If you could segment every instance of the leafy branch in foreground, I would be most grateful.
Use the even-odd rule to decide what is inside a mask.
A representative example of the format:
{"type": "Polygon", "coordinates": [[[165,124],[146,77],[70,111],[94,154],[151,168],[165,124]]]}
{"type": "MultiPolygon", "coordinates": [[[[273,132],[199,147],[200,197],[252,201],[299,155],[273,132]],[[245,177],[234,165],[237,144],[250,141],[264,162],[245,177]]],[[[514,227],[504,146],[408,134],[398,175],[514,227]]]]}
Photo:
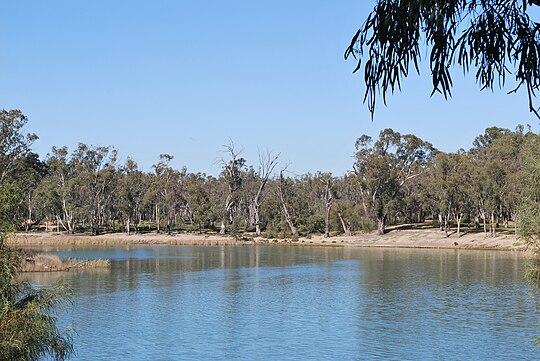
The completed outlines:
{"type": "Polygon", "coordinates": [[[385,105],[388,91],[394,92],[396,88],[401,89],[401,79],[408,76],[411,64],[419,74],[420,51],[422,42],[427,47],[433,87],[432,94],[439,92],[446,98],[450,96],[453,83],[449,68],[457,63],[466,73],[472,67],[476,68],[475,77],[482,90],[492,89],[495,82],[501,87],[505,84],[506,74],[514,74],[517,86],[512,93],[524,86],[528,93],[529,110],[540,118],[539,110],[533,105],[533,99],[540,86],[540,24],[529,17],[530,6],[540,6],[540,0],[378,0],[373,10],[354,36],[345,52],[345,59],[352,57],[357,60],[356,72],[361,69],[364,55],[368,58],[364,65],[364,77],[366,88],[364,99],[373,117],[377,95],[381,95],[385,105]]]}

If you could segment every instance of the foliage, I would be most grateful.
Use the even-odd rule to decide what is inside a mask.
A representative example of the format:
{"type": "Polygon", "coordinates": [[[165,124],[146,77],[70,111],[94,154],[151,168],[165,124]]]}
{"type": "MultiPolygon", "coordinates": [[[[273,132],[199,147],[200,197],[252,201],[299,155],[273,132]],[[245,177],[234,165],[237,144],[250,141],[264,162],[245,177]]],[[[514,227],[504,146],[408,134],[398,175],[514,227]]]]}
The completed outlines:
{"type": "MultiPolygon", "coordinates": [[[[527,279],[532,285],[537,287],[540,286],[540,258],[533,258],[535,259],[531,260],[526,264],[525,275],[527,279]]],[[[540,339],[537,339],[537,342],[540,341],[540,339]]]]}
{"type": "Polygon", "coordinates": [[[525,156],[526,172],[525,171],[526,196],[524,200],[520,205],[520,210],[518,220],[518,228],[520,234],[531,248],[537,252],[540,252],[540,139],[534,138],[528,143],[524,152],[525,156]]]}
{"type": "Polygon", "coordinates": [[[498,228],[509,229],[510,222],[518,220],[518,230],[531,241],[540,234],[539,214],[540,165],[539,136],[519,125],[515,130],[491,127],[475,139],[471,149],[450,153],[436,151],[430,143],[410,134],[401,134],[391,129],[383,130],[376,139],[363,135],[357,139],[353,171],[340,177],[324,172],[299,175],[286,171],[286,166],[273,174],[278,157],[266,152],[260,156],[258,168],[250,164],[231,143],[225,147],[225,158],[221,159],[222,173],[216,177],[175,168],[171,165],[172,155],[162,154],[150,173],[141,171],[135,161],[128,158],[123,165],[117,164],[115,147],[99,147],[80,144],[71,152],[65,147],[54,147],[44,162],[29,151],[31,142],[19,149],[26,149],[12,165],[16,172],[7,173],[3,186],[4,197],[12,197],[3,213],[2,224],[23,229],[35,227],[71,232],[126,231],[145,232],[166,229],[170,233],[178,231],[207,232],[225,231],[245,236],[264,234],[268,237],[319,234],[329,237],[336,234],[351,235],[355,232],[377,230],[383,234],[386,226],[408,223],[439,222],[450,237],[449,226],[474,223],[476,231],[483,223],[485,235],[495,237],[498,228]]]}
{"type": "Polygon", "coordinates": [[[11,175],[23,165],[19,162],[20,158],[28,154],[32,144],[37,138],[36,134],[25,133],[23,129],[28,120],[20,110],[9,110],[0,109],[0,181],[4,181],[7,176],[11,175]]]}
{"type": "Polygon", "coordinates": [[[14,229],[17,220],[14,216],[21,202],[20,191],[25,189],[25,178],[19,173],[28,170],[28,164],[26,160],[31,159],[30,146],[36,136],[26,134],[21,130],[26,123],[26,118],[18,111],[9,111],[1,110],[0,115],[0,274],[0,360],[37,360],[43,356],[48,355],[58,360],[65,360],[73,351],[70,334],[64,334],[57,327],[54,312],[66,299],[66,290],[60,287],[48,289],[34,289],[27,283],[20,281],[17,276],[23,260],[23,253],[8,248],[5,244],[6,237],[14,229]]]}
{"type": "Polygon", "coordinates": [[[3,279],[0,300],[1,304],[0,317],[0,360],[37,360],[47,354],[58,360],[67,359],[73,352],[71,334],[60,331],[56,324],[57,320],[53,313],[66,301],[67,289],[59,287],[36,290],[26,283],[15,281],[13,277],[21,260],[18,252],[3,248],[0,252],[0,261],[3,279]]]}
{"type": "Polygon", "coordinates": [[[363,205],[366,213],[378,222],[378,233],[383,235],[386,219],[390,210],[399,208],[395,204],[399,199],[404,185],[411,180],[421,175],[425,170],[434,150],[431,144],[422,140],[414,135],[408,134],[403,135],[390,129],[384,129],[380,134],[378,139],[372,144],[372,138],[364,134],[356,140],[357,153],[354,168],[358,181],[363,205]]]}
{"type": "Polygon", "coordinates": [[[10,249],[4,246],[5,233],[1,233],[0,240],[0,360],[37,360],[47,354],[58,360],[66,360],[73,352],[71,334],[59,330],[56,324],[57,320],[54,313],[68,299],[68,291],[60,285],[54,288],[34,289],[28,283],[19,281],[17,275],[23,259],[22,252],[10,249]]]}
{"type": "Polygon", "coordinates": [[[475,77],[482,89],[493,89],[494,83],[503,86],[507,75],[513,72],[517,85],[516,91],[523,86],[527,89],[530,111],[540,116],[533,104],[533,98],[540,85],[540,24],[529,17],[530,6],[540,6],[540,1],[534,0],[378,0],[373,10],[352,39],[345,53],[345,59],[351,56],[358,60],[354,72],[361,70],[364,53],[368,58],[364,65],[365,97],[373,117],[375,109],[377,94],[381,93],[385,105],[387,92],[401,88],[402,78],[407,77],[412,63],[418,74],[421,57],[421,44],[425,42],[429,55],[429,64],[432,77],[433,93],[438,92],[443,94],[445,98],[451,95],[452,81],[450,69],[456,63],[466,72],[475,67],[475,77]]]}

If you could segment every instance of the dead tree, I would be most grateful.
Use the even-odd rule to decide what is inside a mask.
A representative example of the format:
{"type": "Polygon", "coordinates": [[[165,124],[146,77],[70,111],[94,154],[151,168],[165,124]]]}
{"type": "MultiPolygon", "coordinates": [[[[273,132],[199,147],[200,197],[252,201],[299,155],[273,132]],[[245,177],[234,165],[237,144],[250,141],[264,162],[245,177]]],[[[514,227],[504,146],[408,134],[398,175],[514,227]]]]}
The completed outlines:
{"type": "Polygon", "coordinates": [[[253,198],[251,207],[253,211],[254,221],[257,236],[261,236],[260,217],[260,208],[265,198],[262,195],[264,189],[273,171],[277,164],[277,160],[280,154],[274,157],[267,150],[266,154],[261,154],[259,151],[259,161],[260,171],[259,175],[260,179],[260,183],[257,192],[253,198]]]}
{"type": "Polygon", "coordinates": [[[298,232],[295,226],[292,218],[289,212],[285,201],[284,190],[284,186],[285,180],[283,174],[286,169],[286,167],[281,169],[280,173],[280,177],[278,185],[278,192],[284,216],[287,223],[293,236],[298,236],[298,232]]]}

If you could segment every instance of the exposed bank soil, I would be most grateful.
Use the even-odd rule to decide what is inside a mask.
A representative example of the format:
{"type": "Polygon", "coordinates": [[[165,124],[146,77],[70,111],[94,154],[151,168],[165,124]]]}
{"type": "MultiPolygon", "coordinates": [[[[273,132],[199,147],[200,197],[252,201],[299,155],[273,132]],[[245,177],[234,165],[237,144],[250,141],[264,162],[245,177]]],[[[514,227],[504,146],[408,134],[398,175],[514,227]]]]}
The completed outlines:
{"type": "Polygon", "coordinates": [[[190,234],[174,234],[170,235],[154,233],[128,235],[123,233],[106,234],[95,236],[83,234],[68,234],[48,232],[34,233],[17,233],[8,240],[8,244],[15,245],[57,245],[61,244],[82,245],[146,244],[192,245],[201,246],[219,246],[258,245],[304,246],[371,247],[424,248],[447,249],[479,249],[525,251],[527,246],[513,232],[501,232],[495,237],[486,237],[483,232],[468,232],[458,238],[455,233],[446,238],[445,233],[434,229],[406,229],[404,230],[392,230],[382,236],[372,233],[367,233],[350,236],[337,236],[326,238],[321,236],[303,237],[296,241],[288,239],[268,239],[245,236],[238,238],[220,235],[190,234]]]}

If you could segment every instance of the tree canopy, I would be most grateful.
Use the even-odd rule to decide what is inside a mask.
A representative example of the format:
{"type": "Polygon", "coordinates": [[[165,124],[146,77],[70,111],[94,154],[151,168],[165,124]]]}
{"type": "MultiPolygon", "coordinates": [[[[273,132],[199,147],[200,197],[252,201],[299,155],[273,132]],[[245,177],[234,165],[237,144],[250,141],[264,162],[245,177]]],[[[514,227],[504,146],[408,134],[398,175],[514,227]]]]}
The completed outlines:
{"type": "Polygon", "coordinates": [[[540,24],[530,17],[530,8],[540,6],[539,0],[378,0],[369,16],[353,37],[345,53],[345,59],[352,57],[358,61],[354,72],[359,71],[363,65],[366,88],[364,99],[373,117],[377,96],[381,96],[385,104],[388,91],[400,90],[402,79],[408,76],[412,64],[418,74],[423,43],[427,47],[433,87],[432,94],[439,92],[446,98],[450,96],[453,84],[450,68],[457,64],[465,73],[474,67],[476,79],[482,90],[504,85],[507,75],[514,75],[516,84],[513,93],[524,86],[528,96],[529,110],[540,118],[540,113],[532,101],[540,86],[540,24]],[[368,60],[363,62],[364,55],[368,60]]]}
{"type": "MultiPolygon", "coordinates": [[[[119,162],[116,147],[80,144],[74,149],[56,147],[42,160],[30,150],[31,138],[20,136],[26,143],[16,162],[6,162],[14,171],[7,172],[4,180],[0,185],[0,225],[27,231],[33,230],[98,233],[107,232],[148,232],[153,231],[215,233],[220,231],[243,237],[261,236],[268,239],[289,237],[293,240],[314,235],[331,237],[375,230],[382,234],[390,227],[415,225],[440,228],[449,237],[455,233],[459,239],[465,226],[467,232],[484,232],[485,237],[496,237],[498,232],[511,232],[519,230],[533,247],[540,248],[537,223],[527,222],[540,210],[538,151],[540,136],[523,126],[517,126],[515,130],[493,127],[488,128],[474,140],[472,149],[449,153],[438,151],[430,143],[411,134],[403,134],[387,128],[376,137],[360,135],[355,144],[356,150],[351,171],[343,175],[335,175],[322,171],[311,174],[298,175],[290,172],[284,164],[277,170],[279,154],[261,153],[257,165],[244,158],[231,142],[224,147],[224,157],[220,160],[222,171],[217,177],[172,167],[173,155],[163,154],[149,172],[142,171],[133,159],[127,158],[123,164],[119,162]]],[[[2,234],[10,230],[0,228],[0,242],[2,234]]],[[[10,126],[22,129],[16,124],[10,126]]]]}

